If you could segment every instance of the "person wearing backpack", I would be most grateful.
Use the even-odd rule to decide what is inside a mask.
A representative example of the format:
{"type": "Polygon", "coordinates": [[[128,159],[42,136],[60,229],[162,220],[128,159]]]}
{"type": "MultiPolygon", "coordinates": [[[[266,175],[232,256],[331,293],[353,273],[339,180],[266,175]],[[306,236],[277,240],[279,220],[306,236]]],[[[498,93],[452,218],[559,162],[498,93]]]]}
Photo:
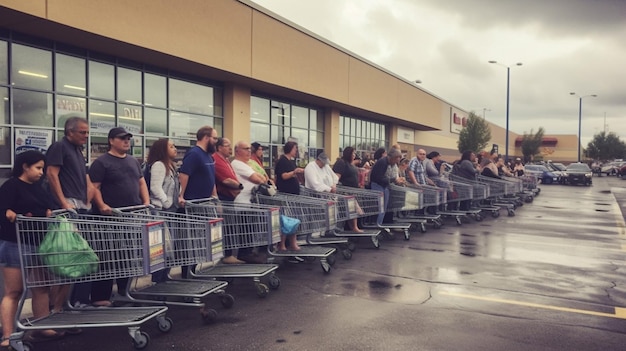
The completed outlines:
{"type": "Polygon", "coordinates": [[[167,138],[156,140],[149,150],[148,159],[144,169],[144,175],[149,191],[150,203],[158,209],[174,211],[178,208],[178,204],[177,200],[179,195],[180,185],[178,178],[178,174],[175,165],[175,159],[177,154],[177,150],[173,141],[167,138]]]}

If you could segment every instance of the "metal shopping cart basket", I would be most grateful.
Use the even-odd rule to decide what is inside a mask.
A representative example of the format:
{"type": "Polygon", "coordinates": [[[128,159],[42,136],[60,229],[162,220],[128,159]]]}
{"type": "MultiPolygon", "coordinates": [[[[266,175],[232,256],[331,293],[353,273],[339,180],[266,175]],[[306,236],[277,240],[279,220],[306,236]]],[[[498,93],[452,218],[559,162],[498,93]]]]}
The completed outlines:
{"type": "MultiPolygon", "coordinates": [[[[153,237],[152,241],[161,240],[164,249],[163,262],[158,268],[165,269],[186,266],[193,266],[207,262],[212,262],[222,257],[223,219],[216,216],[208,217],[202,217],[179,213],[150,209],[145,206],[134,206],[116,210],[115,220],[121,219],[133,222],[148,222],[156,220],[162,221],[165,225],[161,238],[153,237]]],[[[188,307],[199,307],[202,319],[207,324],[213,322],[217,316],[217,311],[207,307],[207,296],[212,295],[217,295],[223,307],[230,308],[234,305],[234,297],[226,293],[225,289],[228,283],[224,281],[212,280],[167,279],[147,286],[138,286],[138,279],[134,278],[124,298],[131,302],[138,303],[162,303],[168,305],[188,307]]]]}
{"type": "MultiPolygon", "coordinates": [[[[218,216],[224,220],[224,250],[254,247],[264,247],[264,250],[280,240],[280,209],[276,207],[253,204],[246,204],[223,201],[219,201],[212,199],[200,199],[196,200],[187,200],[185,206],[186,213],[196,216],[207,217],[218,216]]],[[[221,279],[252,278],[259,297],[264,297],[268,295],[270,289],[277,289],[280,285],[280,280],[275,274],[278,264],[263,263],[265,264],[219,264],[205,265],[198,267],[192,276],[199,279],[212,278],[221,279]],[[260,281],[267,276],[267,284],[260,281]]]]}
{"type": "MultiPolygon", "coordinates": [[[[349,220],[355,220],[358,218],[363,217],[365,213],[361,207],[355,195],[345,193],[341,194],[338,189],[336,193],[324,192],[318,191],[301,186],[300,189],[300,195],[322,199],[324,199],[335,202],[337,206],[337,226],[330,232],[337,236],[346,238],[363,237],[370,237],[376,248],[380,247],[378,237],[380,233],[380,229],[372,230],[364,230],[360,232],[345,230],[345,222],[349,220]]],[[[349,242],[347,246],[347,250],[342,250],[343,257],[347,259],[351,258],[352,252],[356,247],[354,242],[349,242]]]]}
{"type": "Polygon", "coordinates": [[[279,257],[301,257],[319,258],[322,269],[326,273],[330,272],[331,266],[334,261],[331,255],[335,253],[337,249],[318,245],[321,244],[347,244],[347,240],[339,238],[330,240],[311,238],[315,234],[322,234],[333,228],[336,224],[336,216],[337,210],[335,202],[323,199],[319,199],[298,195],[283,193],[280,192],[272,196],[256,194],[257,203],[280,207],[281,215],[297,219],[301,222],[294,235],[306,237],[306,243],[314,245],[302,246],[300,250],[270,251],[271,255],[279,257]]]}
{"type": "Polygon", "coordinates": [[[439,205],[447,203],[447,193],[446,189],[435,186],[427,185],[421,185],[409,184],[404,187],[409,188],[418,189],[421,193],[421,207],[415,210],[402,211],[398,211],[397,215],[400,220],[414,223],[419,226],[419,230],[423,233],[427,232],[426,223],[431,222],[436,229],[440,228],[443,224],[440,213],[428,213],[428,208],[436,212],[439,205]]]}
{"type": "Polygon", "coordinates": [[[499,210],[497,211],[491,210],[491,207],[504,208],[506,209],[509,216],[515,216],[515,208],[513,204],[501,201],[502,199],[507,193],[507,181],[501,179],[489,177],[478,175],[477,178],[478,182],[489,186],[490,195],[489,202],[488,206],[492,212],[492,216],[497,217],[499,216],[499,210]]]}
{"type": "Polygon", "coordinates": [[[67,212],[54,218],[42,218],[18,216],[16,221],[24,291],[19,303],[16,324],[18,331],[10,336],[10,346],[19,351],[33,350],[33,346],[23,340],[24,331],[34,330],[75,328],[116,327],[127,327],[136,349],[143,349],[148,345],[150,338],[146,332],[140,330],[140,325],[147,321],[156,318],[160,332],[168,332],[172,326],[172,320],[165,316],[167,306],[94,308],[89,307],[53,313],[43,318],[20,320],[19,316],[22,312],[29,288],[142,276],[155,270],[162,263],[163,257],[162,243],[155,243],[150,238],[160,236],[165,225],[162,221],[133,223],[126,221],[116,221],[109,218],[94,216],[88,219],[71,217],[67,212]],[[78,241],[84,248],[80,253],[92,257],[71,262],[71,258],[77,253],[75,246],[78,241]],[[40,249],[45,240],[50,240],[53,251],[44,252],[40,249]],[[74,243],[70,248],[70,241],[74,243]]]}
{"type": "MultiPolygon", "coordinates": [[[[424,194],[423,190],[413,187],[409,187],[390,184],[389,187],[389,203],[386,210],[393,212],[397,215],[399,213],[405,213],[419,210],[424,208],[424,194]]],[[[406,223],[400,223],[401,226],[407,226],[404,230],[405,240],[410,240],[410,233],[409,229],[414,225],[419,225],[420,227],[426,223],[427,219],[415,218],[402,218],[397,220],[399,220],[406,223]]]]}
{"type": "MultiPolygon", "coordinates": [[[[384,211],[384,195],[382,192],[375,190],[351,187],[339,185],[336,188],[337,194],[350,196],[354,196],[357,206],[357,217],[361,220],[365,218],[377,216],[380,213],[384,211]]],[[[369,236],[375,248],[380,248],[380,238],[381,228],[376,228],[378,227],[368,229],[362,224],[360,225],[367,230],[362,235],[369,236]]]]}

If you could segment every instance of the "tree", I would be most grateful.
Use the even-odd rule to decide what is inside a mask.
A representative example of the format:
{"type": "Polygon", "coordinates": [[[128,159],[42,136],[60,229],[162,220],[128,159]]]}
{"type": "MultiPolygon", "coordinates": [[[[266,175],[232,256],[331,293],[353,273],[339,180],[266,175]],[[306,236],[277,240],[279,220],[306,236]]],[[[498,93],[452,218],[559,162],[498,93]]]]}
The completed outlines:
{"type": "Polygon", "coordinates": [[[472,112],[470,112],[465,128],[461,130],[457,144],[458,149],[460,153],[470,150],[476,153],[483,151],[491,139],[490,129],[488,123],[483,119],[472,112]]]}
{"type": "Polygon", "coordinates": [[[618,158],[624,158],[626,151],[626,144],[615,134],[613,132],[607,133],[603,131],[595,135],[591,142],[589,142],[587,147],[584,151],[586,156],[589,158],[602,161],[612,160],[618,158]]]}
{"type": "Polygon", "coordinates": [[[539,127],[538,131],[534,135],[532,128],[529,134],[524,133],[524,135],[521,144],[521,150],[524,157],[524,162],[528,162],[532,160],[535,155],[539,154],[540,148],[542,144],[545,131],[543,127],[539,127]]]}

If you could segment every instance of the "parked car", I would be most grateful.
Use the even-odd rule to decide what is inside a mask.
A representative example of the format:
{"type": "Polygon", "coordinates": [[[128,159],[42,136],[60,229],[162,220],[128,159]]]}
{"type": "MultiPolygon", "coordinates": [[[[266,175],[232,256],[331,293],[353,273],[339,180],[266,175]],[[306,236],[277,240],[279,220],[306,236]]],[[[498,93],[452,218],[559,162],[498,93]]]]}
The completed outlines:
{"type": "Polygon", "coordinates": [[[592,185],[592,172],[588,165],[583,163],[572,163],[566,167],[566,171],[567,175],[568,183],[572,185],[580,184],[587,185],[587,186],[592,185]]]}
{"type": "Polygon", "coordinates": [[[524,172],[527,173],[537,174],[539,179],[540,179],[542,184],[551,184],[559,181],[559,177],[545,166],[543,165],[525,165],[524,172]]]}
{"type": "Polygon", "coordinates": [[[626,179],[626,163],[620,168],[619,173],[619,177],[620,175],[622,179],[626,179]]]}
{"type": "Polygon", "coordinates": [[[564,165],[561,169],[553,163],[549,162],[548,162],[544,164],[548,169],[558,177],[558,183],[561,184],[565,184],[566,182],[566,176],[565,167],[564,165]]]}

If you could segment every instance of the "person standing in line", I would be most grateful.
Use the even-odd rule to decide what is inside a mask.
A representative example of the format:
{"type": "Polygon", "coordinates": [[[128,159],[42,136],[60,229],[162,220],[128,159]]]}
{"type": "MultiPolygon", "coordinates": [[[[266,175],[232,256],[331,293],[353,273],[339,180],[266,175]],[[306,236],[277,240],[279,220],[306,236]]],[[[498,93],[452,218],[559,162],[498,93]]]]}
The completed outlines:
{"type": "MultiPolygon", "coordinates": [[[[252,192],[255,187],[266,182],[266,176],[256,171],[250,166],[251,156],[251,147],[246,141],[238,141],[235,147],[235,157],[231,163],[238,180],[243,186],[243,188],[235,200],[236,203],[249,204],[252,202],[252,192]]],[[[242,260],[248,263],[266,263],[267,257],[260,253],[254,253],[251,247],[240,247],[238,254],[238,259],[242,260]]],[[[247,217],[244,214],[244,222],[247,217]]]]}
{"type": "MultiPolygon", "coordinates": [[[[115,127],[110,130],[108,134],[109,151],[96,159],[89,169],[89,177],[95,188],[94,201],[100,214],[108,215],[112,213],[111,208],[117,208],[140,205],[150,205],[149,193],[139,161],[135,158],[128,155],[130,148],[130,141],[133,135],[120,127],[115,127]]],[[[99,306],[110,306],[113,280],[92,282],[91,296],[92,304],[99,306]]],[[[129,278],[117,279],[117,293],[125,296],[129,278]]]]}
{"type": "Polygon", "coordinates": [[[266,148],[257,142],[253,142],[251,145],[252,156],[248,162],[248,164],[255,172],[260,174],[264,176],[266,182],[270,182],[267,184],[274,184],[274,183],[269,176],[266,171],[263,164],[263,150],[266,148]]]}
{"type": "MultiPolygon", "coordinates": [[[[15,222],[18,214],[39,217],[49,217],[54,204],[52,199],[41,185],[40,180],[44,173],[45,157],[40,151],[29,150],[17,155],[15,159],[12,175],[0,188],[0,268],[4,285],[4,292],[0,306],[0,312],[2,327],[2,336],[0,347],[9,351],[9,338],[15,330],[15,319],[23,289],[22,273],[16,226],[15,222]]],[[[50,315],[49,304],[50,287],[31,287],[33,318],[38,319],[50,315]]],[[[30,336],[30,341],[44,341],[57,339],[63,336],[64,332],[52,330],[36,330],[30,336]]],[[[21,249],[31,253],[36,257],[37,247],[29,245],[22,245],[21,249]]],[[[38,269],[33,269],[28,273],[35,275],[42,274],[38,269]]]]}
{"type": "MultiPolygon", "coordinates": [[[[87,175],[86,161],[83,153],[84,145],[88,142],[89,130],[89,125],[86,118],[74,116],[67,119],[64,125],[64,137],[50,146],[46,153],[46,174],[50,192],[57,205],[57,208],[74,210],[80,213],[86,213],[91,210],[91,199],[93,195],[93,185],[87,175]]],[[[70,304],[89,304],[90,300],[89,295],[92,283],[86,282],[75,284],[70,300],[70,304]]],[[[70,285],[62,285],[52,289],[51,301],[56,312],[62,310],[70,289],[70,285]]]]}
{"type": "MultiPolygon", "coordinates": [[[[229,159],[232,154],[232,150],[231,141],[226,138],[218,138],[216,145],[216,151],[213,155],[215,163],[215,177],[216,189],[218,197],[221,201],[227,201],[232,202],[236,200],[243,188],[242,183],[238,180],[234,170],[229,159]]],[[[232,249],[225,249],[224,254],[223,263],[234,264],[241,264],[245,262],[237,258],[232,249]]],[[[226,235],[224,240],[234,240],[235,232],[230,235],[226,235]]],[[[231,246],[235,243],[225,243],[231,246]]]]}
{"type": "MultiPolygon", "coordinates": [[[[217,131],[209,126],[203,126],[197,130],[196,137],[197,141],[195,146],[188,150],[185,155],[181,166],[179,170],[180,190],[178,202],[180,207],[184,207],[185,200],[203,199],[212,197],[217,198],[217,194],[215,182],[215,163],[212,155],[216,150],[215,146],[217,142],[217,131]]],[[[195,266],[184,266],[182,269],[182,278],[188,278],[189,269],[195,266]]]]}
{"type": "MultiPolygon", "coordinates": [[[[299,195],[300,191],[297,175],[305,173],[303,168],[296,167],[295,158],[298,152],[297,142],[289,141],[283,147],[284,154],[279,159],[276,163],[275,170],[276,182],[277,190],[281,192],[299,195]]],[[[290,244],[286,242],[287,240],[287,236],[281,233],[281,241],[278,247],[278,250],[286,251],[288,245],[290,250],[301,250],[297,243],[294,235],[291,236],[290,244]]]]}
{"type": "MultiPolygon", "coordinates": [[[[173,141],[167,138],[163,138],[154,142],[150,148],[146,165],[147,169],[144,173],[144,178],[148,184],[149,192],[150,202],[156,209],[176,212],[178,208],[178,196],[180,187],[177,170],[174,162],[177,155],[177,150],[173,141]]],[[[152,273],[152,282],[161,282],[166,281],[168,277],[169,269],[165,269],[152,273]]]]}
{"type": "Polygon", "coordinates": [[[426,175],[426,171],[424,165],[424,161],[426,158],[426,151],[423,149],[419,149],[417,152],[417,156],[411,159],[410,164],[409,162],[408,177],[412,184],[421,185],[435,185],[433,181],[429,179],[426,175]]]}
{"type": "Polygon", "coordinates": [[[387,169],[391,166],[398,164],[402,156],[400,150],[391,147],[386,157],[381,157],[374,165],[371,170],[370,179],[371,189],[383,192],[384,196],[384,210],[377,216],[377,225],[382,226],[389,201],[389,186],[392,181],[387,174],[387,169]]]}

